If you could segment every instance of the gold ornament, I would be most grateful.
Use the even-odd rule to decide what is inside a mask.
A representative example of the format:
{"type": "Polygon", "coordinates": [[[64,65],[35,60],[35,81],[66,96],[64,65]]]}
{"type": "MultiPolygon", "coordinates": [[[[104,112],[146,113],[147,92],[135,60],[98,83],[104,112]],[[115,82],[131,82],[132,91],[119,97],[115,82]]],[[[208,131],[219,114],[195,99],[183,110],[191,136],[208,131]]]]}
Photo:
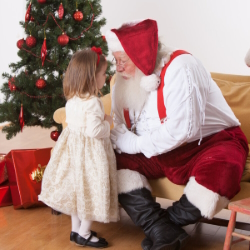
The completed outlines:
{"type": "Polygon", "coordinates": [[[6,155],[4,154],[0,154],[0,161],[3,161],[6,155]]]}
{"type": "Polygon", "coordinates": [[[42,167],[41,168],[41,164],[38,164],[38,168],[30,174],[31,181],[32,180],[37,182],[41,182],[43,177],[46,166],[46,165],[42,167]]]}

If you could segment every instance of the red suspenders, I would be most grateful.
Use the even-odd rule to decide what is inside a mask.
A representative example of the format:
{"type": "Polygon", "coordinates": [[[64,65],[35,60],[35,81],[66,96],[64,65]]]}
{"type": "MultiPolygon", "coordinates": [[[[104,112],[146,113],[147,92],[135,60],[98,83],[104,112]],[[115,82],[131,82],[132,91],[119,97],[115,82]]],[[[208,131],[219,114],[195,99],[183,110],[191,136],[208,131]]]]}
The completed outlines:
{"type": "Polygon", "coordinates": [[[127,109],[122,110],[124,111],[124,116],[126,123],[128,129],[130,130],[131,128],[131,124],[129,116],[129,110],[127,109]]]}
{"type": "MultiPolygon", "coordinates": [[[[161,72],[160,79],[161,77],[161,82],[157,90],[157,106],[159,117],[161,121],[162,124],[167,116],[166,111],[166,108],[164,104],[163,90],[164,86],[164,77],[167,69],[170,64],[174,59],[180,55],[185,54],[189,54],[188,52],[181,50],[177,50],[172,53],[172,54],[169,61],[168,62],[163,68],[161,72]]],[[[131,124],[129,116],[129,111],[128,109],[124,109],[124,116],[127,126],[128,129],[131,129],[131,124]]]]}
{"type": "Polygon", "coordinates": [[[162,124],[167,116],[166,111],[166,108],[164,104],[163,87],[164,89],[164,77],[167,69],[171,62],[178,56],[184,54],[189,54],[188,52],[181,50],[176,50],[178,51],[174,51],[171,56],[169,61],[164,67],[161,72],[160,79],[161,77],[161,81],[160,85],[157,90],[157,106],[159,117],[162,124]]]}

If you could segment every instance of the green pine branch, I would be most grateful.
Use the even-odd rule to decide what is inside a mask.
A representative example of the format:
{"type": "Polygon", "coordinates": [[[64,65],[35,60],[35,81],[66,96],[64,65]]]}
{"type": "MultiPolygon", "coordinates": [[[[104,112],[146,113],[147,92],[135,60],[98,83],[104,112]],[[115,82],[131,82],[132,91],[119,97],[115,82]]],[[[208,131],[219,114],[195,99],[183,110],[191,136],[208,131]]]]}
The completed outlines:
{"type": "MultiPolygon", "coordinates": [[[[105,18],[101,18],[102,9],[100,4],[100,0],[94,0],[90,1],[84,0],[77,0],[78,10],[83,12],[83,21],[79,22],[74,20],[73,15],[76,9],[76,0],[47,0],[47,4],[40,4],[36,1],[32,1],[31,15],[35,21],[26,22],[22,19],[19,23],[23,29],[27,37],[31,34],[37,41],[36,46],[30,49],[25,43],[22,49],[18,51],[19,61],[10,64],[11,74],[3,73],[2,76],[6,81],[2,86],[1,91],[4,95],[4,102],[0,104],[0,122],[9,121],[10,125],[4,127],[2,131],[6,134],[7,140],[12,138],[21,131],[19,119],[21,104],[23,104],[25,126],[39,126],[43,128],[48,128],[55,127],[61,132],[62,126],[54,122],[53,117],[54,112],[59,108],[65,106],[66,101],[63,95],[62,83],[64,74],[73,53],[78,50],[94,46],[101,47],[104,54],[107,55],[108,49],[106,42],[102,39],[102,35],[100,29],[106,22],[105,18]],[[62,35],[62,30],[71,38],[77,38],[81,32],[89,27],[94,13],[94,18],[92,27],[77,40],[70,40],[66,46],[62,47],[57,41],[58,36],[62,35]],[[44,34],[46,35],[47,51],[47,60],[42,67],[41,57],[41,48],[44,41],[44,34]],[[38,89],[35,84],[40,77],[46,80],[46,87],[42,89],[38,89]],[[64,16],[61,21],[57,16],[57,11],[61,2],[64,7],[64,16]],[[15,80],[16,91],[11,91],[9,87],[8,83],[13,76],[15,80]],[[54,14],[55,22],[50,13],[54,14]],[[47,98],[37,98],[45,96],[47,98]]],[[[103,95],[110,92],[109,81],[114,72],[110,70],[110,62],[107,71],[107,80],[105,85],[102,90],[103,95]]],[[[31,1],[27,0],[26,9],[31,1]]]]}

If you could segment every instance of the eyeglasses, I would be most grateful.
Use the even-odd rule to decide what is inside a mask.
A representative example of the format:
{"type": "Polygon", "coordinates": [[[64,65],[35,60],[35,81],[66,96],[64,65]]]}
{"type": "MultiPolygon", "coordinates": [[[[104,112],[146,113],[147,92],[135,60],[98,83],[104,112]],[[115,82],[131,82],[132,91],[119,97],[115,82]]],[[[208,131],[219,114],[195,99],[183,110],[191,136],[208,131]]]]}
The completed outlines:
{"type": "Polygon", "coordinates": [[[115,58],[112,59],[112,64],[117,67],[119,66],[123,68],[124,68],[126,64],[130,59],[129,57],[126,61],[120,61],[120,63],[117,62],[115,58]]]}

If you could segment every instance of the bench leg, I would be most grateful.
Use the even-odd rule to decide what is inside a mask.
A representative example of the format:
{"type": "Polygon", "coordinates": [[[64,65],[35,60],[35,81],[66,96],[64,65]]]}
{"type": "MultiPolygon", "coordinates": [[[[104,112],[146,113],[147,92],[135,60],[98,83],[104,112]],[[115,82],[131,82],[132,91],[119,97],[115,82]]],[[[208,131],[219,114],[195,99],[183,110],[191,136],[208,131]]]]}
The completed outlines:
{"type": "Polygon", "coordinates": [[[229,221],[227,230],[224,244],[223,250],[230,250],[231,248],[232,236],[232,232],[233,232],[235,228],[236,216],[236,212],[234,211],[232,211],[231,216],[229,221]]]}

